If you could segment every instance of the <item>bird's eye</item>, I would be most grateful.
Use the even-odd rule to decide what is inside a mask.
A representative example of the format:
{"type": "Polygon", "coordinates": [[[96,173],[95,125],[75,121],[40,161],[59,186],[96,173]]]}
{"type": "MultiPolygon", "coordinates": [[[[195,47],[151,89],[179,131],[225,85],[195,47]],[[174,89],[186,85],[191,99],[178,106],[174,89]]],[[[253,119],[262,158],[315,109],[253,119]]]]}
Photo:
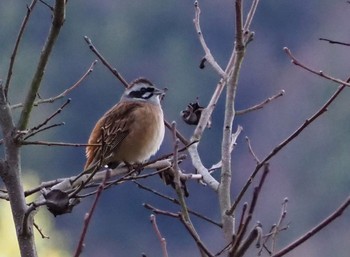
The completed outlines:
{"type": "Polygon", "coordinates": [[[130,97],[135,98],[148,99],[153,96],[154,88],[150,87],[143,87],[139,89],[140,90],[130,92],[129,95],[130,97]]]}
{"type": "Polygon", "coordinates": [[[140,89],[141,93],[152,92],[154,91],[154,88],[148,87],[147,88],[143,87],[142,89],[141,87],[141,91],[140,89]]]}

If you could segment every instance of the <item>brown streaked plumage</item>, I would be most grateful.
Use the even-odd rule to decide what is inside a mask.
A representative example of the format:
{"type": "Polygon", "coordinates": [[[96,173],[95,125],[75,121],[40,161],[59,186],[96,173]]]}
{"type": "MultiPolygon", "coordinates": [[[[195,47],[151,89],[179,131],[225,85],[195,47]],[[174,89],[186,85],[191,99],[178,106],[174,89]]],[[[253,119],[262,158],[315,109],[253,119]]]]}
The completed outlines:
{"type": "Polygon", "coordinates": [[[85,166],[85,170],[100,162],[103,155],[102,165],[109,165],[109,167],[114,168],[122,162],[129,163],[141,163],[149,159],[159,148],[163,140],[164,134],[164,127],[163,114],[160,103],[159,98],[163,92],[152,85],[148,80],[141,78],[132,82],[130,88],[126,89],[120,101],[108,111],[99,119],[91,133],[88,144],[100,144],[104,141],[103,146],[88,146],[86,149],[87,160],[85,166]],[[102,148],[104,153],[102,155],[102,148]]]}

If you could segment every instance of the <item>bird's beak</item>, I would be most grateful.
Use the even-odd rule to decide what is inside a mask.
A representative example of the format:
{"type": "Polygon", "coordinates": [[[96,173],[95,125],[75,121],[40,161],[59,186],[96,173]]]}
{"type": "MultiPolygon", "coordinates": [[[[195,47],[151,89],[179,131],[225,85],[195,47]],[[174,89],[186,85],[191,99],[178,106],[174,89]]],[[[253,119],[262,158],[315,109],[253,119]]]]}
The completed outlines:
{"type": "Polygon", "coordinates": [[[158,95],[159,95],[160,99],[163,99],[167,90],[167,88],[161,89],[155,88],[154,92],[153,93],[153,94],[158,95]]]}

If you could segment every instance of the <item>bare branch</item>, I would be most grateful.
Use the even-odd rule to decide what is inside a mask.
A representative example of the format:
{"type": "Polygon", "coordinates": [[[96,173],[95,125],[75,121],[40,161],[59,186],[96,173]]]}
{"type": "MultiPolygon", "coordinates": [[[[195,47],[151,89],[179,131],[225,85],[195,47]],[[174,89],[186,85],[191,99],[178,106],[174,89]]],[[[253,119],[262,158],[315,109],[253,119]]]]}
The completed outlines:
{"type": "Polygon", "coordinates": [[[246,252],[252,244],[254,241],[258,241],[257,244],[258,246],[259,244],[259,240],[261,237],[262,233],[262,229],[260,225],[258,225],[254,227],[247,237],[242,243],[239,248],[238,247],[236,254],[235,253],[234,257],[243,257],[246,252]]]}
{"type": "Polygon", "coordinates": [[[28,22],[30,16],[34,7],[37,2],[37,0],[33,0],[29,6],[27,6],[27,12],[23,20],[18,34],[16,40],[15,45],[13,51],[11,55],[9,67],[7,74],[7,78],[5,83],[4,92],[6,99],[7,97],[7,96],[13,71],[14,63],[17,55],[17,51],[21,40],[25,29],[28,22]]]}
{"type": "MultiPolygon", "coordinates": [[[[179,201],[176,199],[163,194],[157,191],[139,183],[137,181],[133,181],[138,187],[142,189],[152,193],[155,194],[155,195],[167,200],[178,205],[179,205],[179,201]]],[[[208,222],[221,228],[222,226],[221,224],[199,213],[190,209],[188,209],[188,212],[193,215],[200,219],[202,219],[208,222]]]]}
{"type": "Polygon", "coordinates": [[[84,39],[88,45],[90,49],[101,61],[112,73],[113,75],[117,77],[118,80],[122,83],[125,88],[128,88],[129,86],[128,82],[124,79],[120,73],[108,63],[108,62],[99,52],[93,44],[90,38],[86,36],[84,36],[84,39]]]}
{"type": "Polygon", "coordinates": [[[168,257],[168,254],[166,244],[166,240],[162,235],[158,227],[156,220],[156,216],[153,214],[150,215],[150,220],[158,238],[160,242],[162,250],[163,256],[164,257],[168,257]]]}
{"type": "Polygon", "coordinates": [[[214,257],[214,256],[207,248],[201,240],[191,224],[187,221],[185,219],[181,214],[180,219],[188,231],[195,241],[197,245],[201,251],[202,252],[202,256],[214,257]],[[204,252],[205,255],[203,255],[204,252]]]}
{"type": "Polygon", "coordinates": [[[348,197],[339,207],[338,209],[337,209],[329,216],[316,226],[310,230],[298,239],[276,253],[271,256],[274,257],[279,257],[283,256],[297,247],[313,236],[315,235],[321,230],[335,221],[335,219],[341,216],[345,210],[349,207],[350,203],[350,197],[348,197]]]}
{"type": "MultiPolygon", "coordinates": [[[[97,63],[97,60],[95,60],[90,66],[86,72],[85,72],[81,78],[70,87],[68,88],[58,95],[47,99],[42,99],[34,102],[33,106],[37,106],[41,104],[48,103],[53,103],[53,102],[66,96],[73,90],[78,87],[85,78],[92,72],[94,67],[97,63]]],[[[21,103],[10,106],[12,110],[18,108],[23,107],[23,104],[21,103]]]]}
{"type": "Polygon", "coordinates": [[[242,110],[240,110],[236,111],[236,115],[241,115],[257,110],[264,108],[265,105],[278,98],[284,95],[286,91],[282,90],[280,92],[268,98],[262,102],[255,105],[246,109],[242,110]]]}
{"type": "MultiPolygon", "coordinates": [[[[249,187],[255,177],[259,171],[264,165],[267,161],[268,161],[286,146],[293,140],[304,130],[319,117],[324,113],[326,112],[328,107],[332,104],[339,95],[346,87],[346,85],[343,85],[338,87],[338,88],[335,92],[318,111],[314,114],[308,119],[294,132],[277,146],[258,164],[257,165],[255,169],[250,176],[237,197],[234,204],[238,204],[249,187]]],[[[349,82],[350,78],[348,78],[347,82],[349,82]]]]}
{"type": "Polygon", "coordinates": [[[234,51],[235,58],[232,66],[232,70],[229,70],[229,77],[227,81],[226,91],[225,108],[223,131],[223,137],[221,147],[222,164],[220,181],[220,185],[218,189],[220,209],[224,235],[227,243],[231,241],[235,230],[234,225],[234,220],[232,216],[225,213],[231,206],[231,178],[232,174],[231,155],[230,149],[232,144],[232,127],[235,116],[235,100],[240,70],[243,60],[245,52],[245,47],[243,42],[242,15],[242,4],[241,0],[236,0],[236,41],[234,51]]]}
{"type": "Polygon", "coordinates": [[[23,138],[24,140],[35,135],[36,134],[41,131],[40,129],[44,126],[52,119],[56,116],[70,103],[71,99],[67,99],[67,101],[52,114],[41,123],[38,125],[30,129],[25,137],[23,138]]]}
{"type": "Polygon", "coordinates": [[[350,87],[350,85],[349,81],[345,81],[338,79],[326,74],[322,71],[317,71],[303,64],[294,57],[291,52],[287,47],[284,47],[283,49],[287,54],[292,61],[291,62],[295,65],[300,67],[310,72],[328,80],[335,82],[341,85],[346,85],[344,86],[350,87]]]}
{"type": "Polygon", "coordinates": [[[19,130],[23,130],[26,128],[34,102],[42,80],[44,73],[45,68],[54,45],[59,34],[60,30],[63,25],[65,18],[65,10],[66,0],[56,0],[53,16],[53,19],[49,34],[46,41],[41,53],[38,65],[30,86],[21,114],[19,121],[17,126],[19,130]]]}
{"type": "Polygon", "coordinates": [[[236,31],[235,29],[236,37],[236,49],[241,50],[243,47],[244,49],[243,34],[243,11],[242,0],[236,0],[235,2],[236,20],[236,31]]]}
{"type": "MultiPolygon", "coordinates": [[[[205,53],[205,57],[202,59],[210,63],[214,70],[219,74],[221,78],[226,79],[227,75],[226,74],[216,61],[211,53],[209,48],[206,43],[203,36],[200,25],[200,12],[201,12],[198,1],[195,1],[194,5],[195,9],[195,17],[193,21],[195,26],[198,37],[201,45],[205,53]]],[[[202,61],[202,65],[204,65],[204,61],[202,61]]]]}
{"type": "MultiPolygon", "coordinates": [[[[257,9],[258,3],[259,5],[259,0],[253,0],[252,4],[247,16],[244,26],[244,32],[248,32],[250,29],[251,24],[254,16],[257,9]]],[[[246,42],[249,41],[248,37],[247,39],[246,37],[246,42]]]]}
{"type": "MultiPolygon", "coordinates": [[[[176,129],[176,137],[186,146],[191,144],[193,144],[188,141],[190,140],[188,140],[176,129]]],[[[164,123],[166,127],[170,130],[172,130],[172,126],[168,121],[164,120],[164,123]]]]}
{"type": "Polygon", "coordinates": [[[84,220],[84,225],[79,241],[74,257],[79,257],[83,250],[84,246],[84,241],[87,234],[87,230],[90,223],[91,219],[101,195],[105,185],[109,177],[109,176],[110,173],[108,169],[105,175],[104,179],[101,183],[96,194],[96,196],[94,201],[89,212],[87,213],[86,214],[84,220]]]}
{"type": "Polygon", "coordinates": [[[277,223],[276,224],[273,228],[272,233],[271,231],[272,240],[271,247],[271,251],[272,253],[275,252],[276,246],[277,237],[280,231],[281,231],[281,227],[282,223],[286,216],[287,212],[287,208],[288,198],[285,198],[282,204],[282,208],[280,216],[277,223]]]}
{"type": "Polygon", "coordinates": [[[57,142],[39,141],[23,141],[22,140],[21,145],[38,145],[49,146],[53,146],[76,147],[97,146],[100,146],[100,144],[87,144],[73,143],[57,142]]]}
{"type": "Polygon", "coordinates": [[[246,136],[245,138],[248,145],[249,151],[253,157],[256,162],[257,166],[260,162],[260,161],[259,159],[253,150],[252,146],[251,145],[250,139],[246,136]]]}
{"type": "Polygon", "coordinates": [[[42,231],[42,229],[34,222],[33,224],[35,228],[36,228],[38,232],[41,236],[43,239],[50,239],[50,237],[45,235],[42,231]]]}
{"type": "Polygon", "coordinates": [[[39,129],[34,132],[33,132],[29,135],[24,138],[25,141],[26,139],[31,137],[37,134],[50,129],[53,128],[65,125],[65,122],[60,122],[62,123],[58,123],[47,126],[39,129]]]}
{"type": "Polygon", "coordinates": [[[180,174],[181,173],[180,169],[178,165],[178,150],[179,144],[176,133],[176,123],[172,121],[172,130],[174,145],[173,154],[174,160],[173,164],[174,178],[175,190],[177,194],[179,203],[181,207],[181,210],[182,214],[187,222],[190,222],[190,218],[187,207],[183,190],[181,185],[180,174]]]}
{"type": "Polygon", "coordinates": [[[153,213],[162,215],[171,217],[176,218],[180,218],[181,215],[178,213],[173,213],[168,211],[164,211],[154,207],[152,205],[144,203],[143,206],[147,209],[152,211],[153,213]]]}
{"type": "Polygon", "coordinates": [[[331,44],[335,44],[347,46],[350,46],[350,43],[346,43],[338,41],[336,41],[324,38],[319,38],[320,41],[326,41],[331,44]]]}
{"type": "MultiPolygon", "coordinates": [[[[267,162],[264,166],[264,171],[259,182],[258,186],[254,188],[253,196],[250,205],[247,215],[243,222],[242,220],[245,213],[243,211],[242,216],[239,229],[237,232],[237,236],[235,237],[230,256],[236,256],[237,252],[240,251],[246,251],[247,249],[247,245],[243,245],[248,242],[253,242],[249,240],[248,239],[245,243],[242,241],[245,234],[247,230],[249,224],[252,218],[256,205],[257,201],[266,178],[269,171],[269,166],[267,162]]],[[[235,203],[228,212],[227,210],[227,215],[232,215],[235,209],[235,203]]],[[[242,255],[245,252],[241,252],[242,255]]]]}
{"type": "Polygon", "coordinates": [[[8,194],[8,200],[10,201],[11,209],[16,231],[20,251],[23,256],[32,257],[37,257],[32,226],[33,219],[30,217],[30,222],[26,223],[29,227],[23,228],[23,222],[24,216],[28,208],[24,196],[24,192],[21,179],[21,171],[19,147],[14,140],[15,132],[15,127],[9,105],[7,101],[2,83],[0,80],[0,127],[4,138],[3,143],[4,141],[5,160],[1,161],[0,176],[6,187],[8,194]]]}

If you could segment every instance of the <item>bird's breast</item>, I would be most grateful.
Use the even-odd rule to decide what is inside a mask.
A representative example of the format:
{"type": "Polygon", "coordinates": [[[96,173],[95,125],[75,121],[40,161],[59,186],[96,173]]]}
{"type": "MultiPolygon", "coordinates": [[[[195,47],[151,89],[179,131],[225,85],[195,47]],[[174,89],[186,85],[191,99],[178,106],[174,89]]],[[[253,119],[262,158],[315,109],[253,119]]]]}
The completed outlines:
{"type": "Polygon", "coordinates": [[[117,150],[114,154],[114,159],[130,163],[139,163],[143,162],[147,160],[153,155],[157,152],[163,140],[165,128],[164,127],[163,113],[160,107],[156,105],[152,104],[145,104],[145,106],[136,110],[133,114],[134,121],[130,129],[130,133],[126,137],[121,143],[117,150]]]}

